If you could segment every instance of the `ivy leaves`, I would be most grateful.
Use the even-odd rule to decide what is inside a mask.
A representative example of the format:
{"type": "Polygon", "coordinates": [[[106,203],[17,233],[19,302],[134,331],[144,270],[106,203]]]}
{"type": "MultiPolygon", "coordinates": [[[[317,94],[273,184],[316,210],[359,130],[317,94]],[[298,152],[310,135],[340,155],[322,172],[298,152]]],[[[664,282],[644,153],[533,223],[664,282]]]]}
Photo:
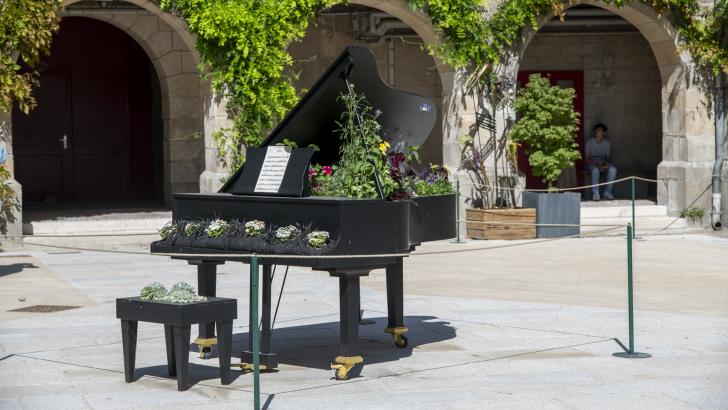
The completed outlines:
{"type": "Polygon", "coordinates": [[[19,108],[27,114],[36,104],[31,90],[37,83],[37,73],[33,72],[23,73],[17,61],[19,56],[27,64],[32,67],[39,61],[41,57],[49,52],[53,34],[59,29],[59,18],[57,12],[61,4],[61,0],[2,0],[0,4],[0,111],[9,112],[12,108],[13,103],[17,103],[19,108]]]}
{"type": "MultiPolygon", "coordinates": [[[[425,10],[443,38],[442,45],[429,45],[430,51],[455,68],[481,68],[485,66],[492,68],[508,58],[513,50],[513,46],[520,43],[524,28],[529,25],[536,30],[539,17],[549,14],[563,18],[565,3],[559,0],[501,0],[494,10],[488,11],[483,0],[409,0],[411,7],[425,10]]],[[[728,74],[728,37],[724,28],[728,26],[728,0],[718,0],[714,8],[701,7],[698,0],[632,0],[641,2],[653,8],[659,14],[668,12],[680,33],[683,45],[699,64],[714,71],[722,70],[728,74]]],[[[605,4],[612,4],[620,8],[628,4],[630,0],[601,0],[605,4]]]]}
{"type": "Polygon", "coordinates": [[[288,44],[303,37],[309,24],[315,17],[319,10],[337,2],[332,0],[161,0],[162,8],[175,12],[185,18],[191,32],[197,35],[197,46],[201,59],[201,71],[208,73],[214,92],[227,98],[226,108],[234,128],[213,134],[221,159],[234,170],[244,163],[245,147],[259,145],[263,136],[298,102],[298,96],[292,84],[293,77],[285,71],[292,63],[292,59],[286,50],[288,44]]]}

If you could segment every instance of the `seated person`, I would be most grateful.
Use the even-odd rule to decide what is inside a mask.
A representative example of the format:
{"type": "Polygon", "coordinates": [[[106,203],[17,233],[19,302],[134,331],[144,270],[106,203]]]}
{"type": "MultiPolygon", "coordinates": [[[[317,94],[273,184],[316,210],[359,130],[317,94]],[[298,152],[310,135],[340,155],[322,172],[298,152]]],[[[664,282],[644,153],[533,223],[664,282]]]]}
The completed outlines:
{"type": "MultiPolygon", "coordinates": [[[[591,173],[591,184],[595,185],[599,184],[600,174],[606,171],[607,175],[607,184],[604,190],[603,197],[608,200],[614,199],[612,192],[613,184],[610,183],[616,179],[617,169],[609,162],[611,148],[609,140],[605,139],[607,127],[601,123],[594,126],[594,138],[589,139],[585,145],[585,159],[588,169],[591,173]]],[[[592,189],[594,202],[600,200],[599,186],[594,186],[592,189]]]]}

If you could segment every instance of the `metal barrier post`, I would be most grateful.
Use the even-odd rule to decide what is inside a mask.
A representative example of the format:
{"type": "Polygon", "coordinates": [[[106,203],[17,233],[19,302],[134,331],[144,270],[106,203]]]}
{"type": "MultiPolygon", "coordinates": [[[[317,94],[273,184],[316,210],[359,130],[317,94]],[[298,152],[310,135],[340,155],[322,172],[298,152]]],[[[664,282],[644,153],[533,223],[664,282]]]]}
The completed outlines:
{"type": "Polygon", "coordinates": [[[459,178],[456,181],[456,239],[455,243],[465,243],[461,239],[461,231],[460,224],[461,226],[460,211],[460,183],[459,178]]]}
{"type": "Polygon", "coordinates": [[[635,178],[633,175],[631,178],[631,190],[632,212],[632,238],[636,240],[636,235],[635,214],[635,178]]]}
{"type": "MultiPolygon", "coordinates": [[[[645,353],[635,352],[634,347],[634,334],[633,289],[633,253],[632,249],[633,233],[633,228],[629,223],[627,226],[627,268],[628,302],[628,317],[629,345],[626,351],[614,353],[612,356],[624,358],[648,358],[652,355],[645,353]]],[[[620,346],[624,347],[620,342],[620,346]]]]}
{"type": "Polygon", "coordinates": [[[259,349],[259,342],[258,295],[259,293],[258,288],[259,276],[258,259],[257,255],[252,255],[250,263],[250,277],[251,295],[250,308],[251,306],[252,325],[249,331],[252,332],[253,344],[252,348],[253,358],[254,405],[254,410],[260,410],[260,372],[259,349]]]}

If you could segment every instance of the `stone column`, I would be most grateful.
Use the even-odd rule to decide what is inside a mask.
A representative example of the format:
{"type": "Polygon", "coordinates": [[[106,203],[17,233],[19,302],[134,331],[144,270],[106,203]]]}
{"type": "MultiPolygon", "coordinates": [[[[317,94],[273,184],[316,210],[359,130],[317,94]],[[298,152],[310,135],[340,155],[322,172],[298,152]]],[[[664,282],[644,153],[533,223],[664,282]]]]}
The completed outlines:
{"type": "MultiPolygon", "coordinates": [[[[7,160],[5,166],[11,174],[11,177],[8,182],[11,188],[16,192],[18,202],[22,205],[22,187],[18,181],[14,177],[14,157],[12,147],[12,132],[11,115],[0,111],[0,139],[6,143],[7,160]]],[[[22,235],[22,207],[13,213],[13,221],[8,221],[6,234],[15,236],[16,235],[22,235]]]]}
{"type": "Polygon", "coordinates": [[[217,192],[221,187],[226,179],[230,174],[230,170],[222,164],[219,158],[217,148],[212,137],[213,133],[226,129],[231,128],[231,122],[228,118],[225,108],[226,99],[222,98],[210,96],[206,99],[205,106],[204,129],[204,159],[205,165],[204,170],[199,178],[200,192],[217,192]]]}

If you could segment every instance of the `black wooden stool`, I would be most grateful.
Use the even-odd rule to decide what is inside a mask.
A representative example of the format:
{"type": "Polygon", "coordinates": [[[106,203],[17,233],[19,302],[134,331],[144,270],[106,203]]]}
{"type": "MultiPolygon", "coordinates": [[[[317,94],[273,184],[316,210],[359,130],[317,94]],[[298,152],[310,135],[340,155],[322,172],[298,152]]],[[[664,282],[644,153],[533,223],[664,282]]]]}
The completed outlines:
{"type": "Polygon", "coordinates": [[[137,331],[139,321],[164,324],[168,370],[169,377],[177,377],[178,390],[185,390],[187,383],[191,324],[215,322],[216,326],[221,383],[225,385],[231,382],[230,375],[232,332],[233,319],[237,319],[237,304],[235,299],[211,297],[205,302],[182,304],[146,301],[138,297],[117,299],[117,318],[121,320],[123,352],[124,358],[125,378],[127,383],[133,382],[134,378],[137,331]]]}

